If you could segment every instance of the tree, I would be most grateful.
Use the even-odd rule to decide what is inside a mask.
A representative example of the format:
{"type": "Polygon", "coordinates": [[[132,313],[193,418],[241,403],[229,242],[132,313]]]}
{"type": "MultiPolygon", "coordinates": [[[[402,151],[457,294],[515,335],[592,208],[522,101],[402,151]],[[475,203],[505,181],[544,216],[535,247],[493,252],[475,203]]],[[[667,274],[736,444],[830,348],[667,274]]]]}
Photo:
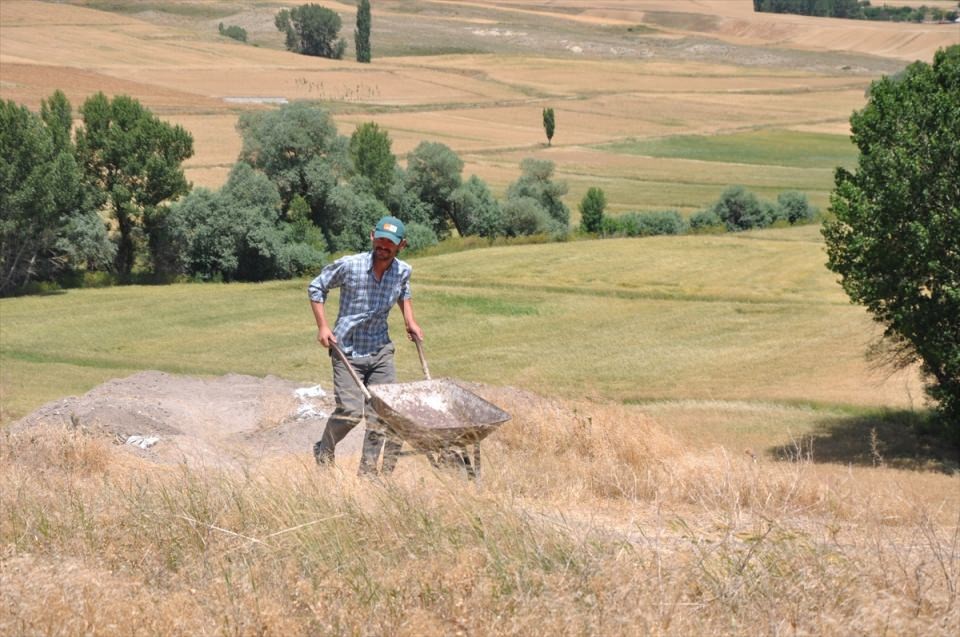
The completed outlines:
{"type": "Polygon", "coordinates": [[[791,224],[804,223],[812,221],[816,216],[818,212],[816,207],[811,206],[805,193],[794,191],[788,191],[779,194],[777,200],[777,217],[785,220],[791,224]]]}
{"type": "Polygon", "coordinates": [[[579,208],[581,216],[581,227],[584,232],[593,233],[600,232],[603,222],[604,211],[606,206],[606,200],[605,195],[602,189],[595,187],[590,187],[580,203],[579,208]]]}
{"type": "Polygon", "coordinates": [[[342,24],[341,19],[336,12],[316,4],[305,4],[291,10],[283,9],[275,17],[275,24],[278,30],[285,33],[285,43],[288,50],[307,55],[324,57],[334,59],[342,59],[347,43],[338,37],[342,24]]]}
{"type": "Polygon", "coordinates": [[[370,187],[374,195],[382,201],[386,201],[390,187],[393,183],[397,164],[395,156],[391,152],[391,141],[386,130],[380,129],[376,123],[368,122],[357,126],[350,139],[349,150],[354,170],[369,181],[370,187]]]}
{"type": "Polygon", "coordinates": [[[295,199],[295,222],[287,223],[280,219],[280,198],[275,185],[264,174],[241,162],[235,165],[224,187],[218,192],[199,187],[172,206],[162,219],[162,232],[152,233],[151,238],[163,236],[164,240],[155,253],[165,255],[163,261],[173,274],[185,274],[205,280],[211,279],[256,281],[294,276],[319,267],[324,259],[323,252],[314,244],[310,229],[317,230],[309,222],[304,226],[300,217],[306,205],[301,198],[295,199]]]}
{"type": "Polygon", "coordinates": [[[765,208],[755,195],[742,186],[729,186],[721,195],[719,200],[712,205],[711,210],[726,226],[729,231],[739,231],[765,227],[771,224],[772,219],[765,208]]]}
{"type": "Polygon", "coordinates": [[[100,202],[116,221],[119,234],[115,262],[116,272],[128,274],[133,270],[144,213],[165,202],[187,193],[190,188],[180,163],[193,155],[193,138],[185,129],[162,122],[135,99],[122,95],[110,100],[102,92],[88,98],[81,108],[83,126],[77,133],[77,154],[87,180],[100,194],[100,202]]]}
{"type": "Polygon", "coordinates": [[[932,65],[917,61],[896,77],[885,77],[871,85],[867,106],[850,118],[853,138],[861,153],[855,173],[837,168],[830,206],[837,219],[825,225],[823,232],[827,244],[828,268],[840,275],[841,284],[853,302],[863,304],[885,328],[885,334],[910,358],[920,360],[929,380],[928,389],[953,436],[960,442],[960,178],[960,44],[936,52],[932,65]]]}
{"type": "Polygon", "coordinates": [[[298,195],[304,198],[310,206],[312,221],[321,228],[329,242],[338,231],[328,201],[333,190],[350,169],[350,162],[347,139],[339,134],[331,116],[323,109],[305,102],[294,102],[272,111],[243,113],[237,126],[243,140],[240,160],[261,171],[276,185],[281,198],[283,212],[287,213],[294,197],[298,195]]]}
{"type": "Polygon", "coordinates": [[[554,162],[528,158],[521,161],[521,176],[507,188],[506,194],[507,200],[523,197],[529,197],[535,200],[557,224],[565,229],[569,226],[569,210],[562,200],[568,189],[566,183],[553,181],[554,162]]]}
{"type": "Polygon", "coordinates": [[[357,10],[356,21],[355,38],[356,60],[362,63],[369,63],[371,60],[371,45],[370,41],[371,23],[371,10],[369,0],[360,0],[357,10]]]}
{"type": "Polygon", "coordinates": [[[459,221],[454,217],[451,195],[462,183],[463,162],[452,149],[441,143],[431,142],[421,142],[408,156],[407,169],[405,177],[407,189],[428,206],[430,224],[438,237],[446,237],[450,234],[449,223],[453,222],[459,234],[463,233],[464,229],[456,225],[459,221]]]}
{"type": "Polygon", "coordinates": [[[42,101],[40,117],[11,101],[0,102],[0,295],[6,295],[33,281],[49,280],[64,270],[104,266],[113,256],[112,244],[107,240],[105,227],[82,188],[82,176],[74,157],[70,133],[72,125],[71,107],[63,93],[58,90],[50,99],[42,101]]]}
{"type": "Polygon", "coordinates": [[[543,121],[543,125],[548,141],[548,146],[552,145],[552,140],[555,130],[555,116],[553,108],[544,108],[542,113],[543,121]]]}
{"type": "Polygon", "coordinates": [[[456,225],[462,236],[476,235],[493,239],[502,233],[502,211],[500,206],[484,181],[475,175],[472,176],[451,193],[451,213],[456,225]]]}

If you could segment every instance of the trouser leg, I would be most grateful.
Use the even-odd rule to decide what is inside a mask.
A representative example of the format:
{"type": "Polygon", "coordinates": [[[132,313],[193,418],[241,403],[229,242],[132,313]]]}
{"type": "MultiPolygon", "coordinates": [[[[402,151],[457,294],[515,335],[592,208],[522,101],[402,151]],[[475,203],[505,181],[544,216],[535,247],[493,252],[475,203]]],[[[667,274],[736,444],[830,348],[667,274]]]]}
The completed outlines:
{"type": "Polygon", "coordinates": [[[328,419],[321,439],[314,444],[314,454],[318,464],[332,463],[335,456],[335,447],[360,421],[363,417],[365,407],[363,394],[352,378],[341,360],[332,357],[333,369],[333,380],[336,408],[328,419]]]}
{"type": "MultiPolygon", "coordinates": [[[[386,476],[394,470],[401,444],[389,433],[389,429],[368,403],[366,414],[367,425],[358,473],[362,475],[376,474],[381,449],[384,453],[383,472],[386,476]]],[[[365,385],[371,386],[394,383],[396,379],[394,360],[394,347],[392,343],[383,348],[374,356],[362,359],[365,385]]]]}

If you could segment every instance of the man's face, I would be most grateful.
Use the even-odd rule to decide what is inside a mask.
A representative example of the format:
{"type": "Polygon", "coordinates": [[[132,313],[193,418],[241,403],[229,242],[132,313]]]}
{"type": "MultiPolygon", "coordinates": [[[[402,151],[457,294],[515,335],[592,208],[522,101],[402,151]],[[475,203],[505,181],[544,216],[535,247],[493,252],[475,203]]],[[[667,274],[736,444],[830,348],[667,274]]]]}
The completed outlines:
{"type": "Polygon", "coordinates": [[[371,238],[373,245],[373,255],[376,260],[391,260],[396,257],[406,242],[402,241],[399,245],[393,243],[390,239],[384,238],[374,238],[371,232],[371,238]]]}

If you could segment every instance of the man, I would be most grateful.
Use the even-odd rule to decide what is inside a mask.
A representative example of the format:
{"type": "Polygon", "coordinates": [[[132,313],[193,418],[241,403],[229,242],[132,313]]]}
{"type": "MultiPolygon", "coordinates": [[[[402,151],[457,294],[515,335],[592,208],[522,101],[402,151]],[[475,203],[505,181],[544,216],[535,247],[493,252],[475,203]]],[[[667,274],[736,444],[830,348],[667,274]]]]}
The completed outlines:
{"type": "MultiPolygon", "coordinates": [[[[395,383],[394,346],[388,335],[387,317],[394,304],[399,306],[409,338],[423,340],[423,333],[414,317],[410,286],[411,266],[395,257],[406,245],[404,224],[393,216],[384,216],[371,233],[372,251],[343,257],[326,266],[307,288],[318,330],[317,340],[328,350],[334,342],[346,355],[365,385],[395,383]],[[330,289],[340,287],[339,313],[332,331],[323,311],[330,289]]],[[[342,360],[331,351],[336,408],[328,420],[322,437],[314,446],[314,455],[319,465],[333,464],[336,444],[366,415],[367,422],[358,474],[375,476],[381,448],[384,452],[382,472],[387,475],[394,470],[402,443],[387,434],[386,426],[377,416],[350,375],[342,360]]]]}

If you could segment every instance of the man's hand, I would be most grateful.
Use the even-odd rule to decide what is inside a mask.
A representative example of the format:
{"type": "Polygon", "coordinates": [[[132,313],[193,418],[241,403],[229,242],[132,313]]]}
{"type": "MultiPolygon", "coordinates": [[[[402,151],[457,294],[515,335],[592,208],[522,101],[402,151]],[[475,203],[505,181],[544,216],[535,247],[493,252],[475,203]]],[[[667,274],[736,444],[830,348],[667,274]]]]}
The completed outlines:
{"type": "Polygon", "coordinates": [[[330,329],[326,327],[321,327],[323,328],[318,329],[317,339],[320,344],[329,350],[331,343],[337,343],[336,338],[330,329]]]}
{"type": "Polygon", "coordinates": [[[416,340],[422,342],[424,337],[423,332],[419,325],[414,321],[410,321],[406,323],[406,327],[407,335],[410,340],[416,340]]]}

